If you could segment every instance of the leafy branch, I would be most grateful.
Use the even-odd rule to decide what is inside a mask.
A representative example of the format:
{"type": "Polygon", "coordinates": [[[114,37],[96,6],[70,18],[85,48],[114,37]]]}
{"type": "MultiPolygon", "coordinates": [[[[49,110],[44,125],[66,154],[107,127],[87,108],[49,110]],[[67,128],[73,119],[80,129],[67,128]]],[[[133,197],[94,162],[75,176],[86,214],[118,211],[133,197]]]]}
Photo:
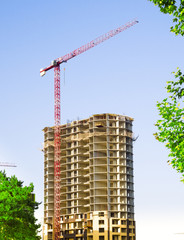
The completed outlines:
{"type": "Polygon", "coordinates": [[[177,1],[173,0],[149,0],[159,7],[161,12],[162,12],[165,14],[169,14],[173,16],[173,20],[174,26],[171,27],[171,32],[175,33],[177,35],[179,34],[183,36],[184,34],[184,0],[180,0],[180,2],[181,3],[177,4],[177,1]]]}
{"type": "Polygon", "coordinates": [[[169,95],[168,98],[163,99],[162,102],[157,102],[157,107],[159,111],[159,115],[161,116],[161,119],[157,121],[156,125],[158,130],[154,135],[158,141],[166,143],[166,146],[170,151],[168,163],[175,169],[182,174],[182,180],[184,183],[184,107],[181,106],[184,102],[182,98],[184,95],[184,89],[182,86],[184,82],[184,76],[179,68],[176,73],[174,71],[173,73],[175,77],[175,81],[171,81],[167,82],[166,89],[169,95]]]}

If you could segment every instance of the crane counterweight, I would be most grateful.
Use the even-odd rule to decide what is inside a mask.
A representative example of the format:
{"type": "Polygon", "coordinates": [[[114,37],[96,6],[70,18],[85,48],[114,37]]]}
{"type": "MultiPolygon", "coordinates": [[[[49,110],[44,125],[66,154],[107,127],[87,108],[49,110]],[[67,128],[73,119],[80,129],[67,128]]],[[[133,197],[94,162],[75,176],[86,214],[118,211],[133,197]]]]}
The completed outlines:
{"type": "Polygon", "coordinates": [[[43,77],[46,73],[47,72],[42,70],[44,69],[41,69],[40,72],[40,76],[43,77]]]}

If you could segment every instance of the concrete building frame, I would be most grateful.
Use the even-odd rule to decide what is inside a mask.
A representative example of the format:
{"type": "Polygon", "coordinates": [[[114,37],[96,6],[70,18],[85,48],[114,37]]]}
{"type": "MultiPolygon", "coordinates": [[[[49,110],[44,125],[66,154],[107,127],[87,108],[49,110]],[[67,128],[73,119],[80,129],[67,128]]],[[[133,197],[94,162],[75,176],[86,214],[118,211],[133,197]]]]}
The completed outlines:
{"type": "MultiPolygon", "coordinates": [[[[61,239],[66,240],[135,240],[134,199],[133,156],[133,146],[132,125],[133,119],[127,116],[105,113],[107,114],[96,114],[86,119],[74,121],[60,126],[61,144],[61,170],[60,193],[61,239]]],[[[45,231],[44,240],[52,240],[54,235],[53,229],[54,207],[54,127],[45,127],[44,130],[44,217],[45,231]]]]}

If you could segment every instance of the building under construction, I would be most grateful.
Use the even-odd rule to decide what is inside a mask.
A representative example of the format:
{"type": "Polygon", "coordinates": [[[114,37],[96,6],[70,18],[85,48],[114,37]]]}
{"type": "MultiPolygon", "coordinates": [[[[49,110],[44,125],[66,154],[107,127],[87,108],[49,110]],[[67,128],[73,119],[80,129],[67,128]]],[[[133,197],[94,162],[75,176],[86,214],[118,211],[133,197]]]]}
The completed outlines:
{"type": "MultiPolygon", "coordinates": [[[[60,168],[61,172],[60,185],[60,230],[61,228],[60,238],[64,240],[135,240],[134,201],[133,165],[132,126],[132,118],[125,116],[113,114],[96,114],[87,119],[74,121],[60,126],[61,146],[60,151],[60,168]]],[[[54,223],[54,127],[46,127],[44,130],[44,206],[45,240],[54,240],[54,235],[53,225],[54,223]]]]}

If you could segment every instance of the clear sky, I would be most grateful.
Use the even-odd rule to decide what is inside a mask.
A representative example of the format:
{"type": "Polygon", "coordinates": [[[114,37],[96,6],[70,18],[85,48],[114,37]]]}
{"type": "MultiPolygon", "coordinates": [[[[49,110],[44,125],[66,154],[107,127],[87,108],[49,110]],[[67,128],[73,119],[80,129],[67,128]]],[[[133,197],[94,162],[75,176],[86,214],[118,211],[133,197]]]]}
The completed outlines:
{"type": "MultiPolygon", "coordinates": [[[[119,26],[136,17],[139,23],[109,40],[71,60],[61,68],[66,67],[65,80],[63,84],[63,74],[61,74],[62,81],[61,88],[61,107],[62,123],[71,120],[86,118],[93,114],[106,112],[111,113],[124,114],[134,118],[134,133],[140,136],[134,145],[135,205],[135,217],[137,224],[137,240],[184,240],[184,235],[174,234],[184,232],[184,185],[180,181],[180,176],[167,163],[167,152],[164,146],[154,139],[153,134],[156,130],[154,124],[158,118],[156,102],[165,96],[165,83],[172,78],[171,73],[178,67],[183,67],[184,50],[183,46],[184,38],[174,36],[169,30],[171,23],[171,17],[160,13],[158,8],[146,0],[133,0],[129,1],[113,0],[87,0],[70,0],[66,1],[60,0],[37,0],[28,1],[19,0],[15,1],[1,1],[0,8],[0,69],[0,78],[1,82],[0,91],[0,130],[0,162],[15,162],[18,168],[6,169],[9,175],[14,174],[26,184],[33,182],[35,186],[36,199],[43,202],[43,155],[41,151],[43,140],[43,127],[54,125],[54,96],[53,71],[48,72],[44,78],[39,77],[39,70],[50,64],[51,60],[64,55],[106,32],[119,26]]],[[[40,220],[43,215],[43,203],[36,215],[40,220]]]]}

